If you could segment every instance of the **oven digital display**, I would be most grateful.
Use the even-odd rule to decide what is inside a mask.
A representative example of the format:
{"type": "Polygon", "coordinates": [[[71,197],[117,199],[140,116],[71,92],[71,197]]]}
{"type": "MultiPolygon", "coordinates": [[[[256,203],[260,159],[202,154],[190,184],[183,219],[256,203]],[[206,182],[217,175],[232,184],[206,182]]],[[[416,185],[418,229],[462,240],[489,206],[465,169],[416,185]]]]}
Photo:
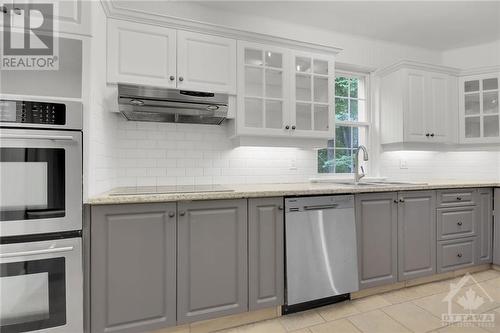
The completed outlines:
{"type": "Polygon", "coordinates": [[[17,102],[13,101],[0,100],[0,122],[15,122],[16,120],[16,114],[17,114],[16,110],[16,106],[17,102]]]}

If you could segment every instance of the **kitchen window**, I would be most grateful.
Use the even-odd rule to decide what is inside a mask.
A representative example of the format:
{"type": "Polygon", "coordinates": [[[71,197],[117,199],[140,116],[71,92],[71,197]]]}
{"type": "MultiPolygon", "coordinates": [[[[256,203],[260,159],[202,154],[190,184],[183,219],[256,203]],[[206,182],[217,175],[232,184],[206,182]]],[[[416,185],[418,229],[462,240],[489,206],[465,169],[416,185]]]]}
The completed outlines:
{"type": "Polygon", "coordinates": [[[337,72],[335,83],[335,118],[336,124],[335,137],[328,141],[327,148],[318,150],[318,173],[354,173],[354,155],[356,148],[360,145],[367,145],[368,133],[370,124],[369,117],[367,97],[368,87],[368,75],[359,73],[337,72]]]}

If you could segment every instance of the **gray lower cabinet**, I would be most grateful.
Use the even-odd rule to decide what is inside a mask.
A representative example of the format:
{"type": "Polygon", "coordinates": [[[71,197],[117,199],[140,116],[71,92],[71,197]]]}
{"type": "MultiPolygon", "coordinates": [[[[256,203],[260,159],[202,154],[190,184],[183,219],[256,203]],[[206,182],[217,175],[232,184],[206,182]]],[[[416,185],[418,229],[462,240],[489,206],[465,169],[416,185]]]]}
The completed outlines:
{"type": "Polygon", "coordinates": [[[493,191],[490,187],[486,189],[479,189],[479,200],[478,235],[478,264],[483,264],[492,263],[493,257],[492,259],[493,243],[492,245],[493,237],[492,233],[493,231],[493,191]]]}
{"type": "Polygon", "coordinates": [[[284,221],[283,200],[282,196],[277,198],[257,198],[248,200],[248,250],[249,300],[249,310],[255,310],[267,307],[282,305],[284,296],[284,221]]]}
{"type": "Polygon", "coordinates": [[[176,232],[175,203],[167,204],[139,204],[91,206],[91,253],[90,284],[91,294],[90,317],[92,333],[109,332],[141,332],[176,325],[176,232]]]}
{"type": "Polygon", "coordinates": [[[180,324],[248,311],[247,258],[247,200],[240,200],[222,200],[178,202],[177,277],[177,322],[180,324]]]}
{"type": "Polygon", "coordinates": [[[500,265],[500,188],[496,188],[494,194],[494,222],[493,249],[494,252],[493,257],[493,263],[496,265],[500,265]]]}
{"type": "Polygon", "coordinates": [[[358,249],[359,284],[361,289],[394,283],[398,281],[397,259],[398,255],[397,236],[398,230],[397,201],[397,192],[387,193],[361,194],[356,196],[356,221],[358,249]]]}
{"type": "Polygon", "coordinates": [[[413,192],[399,192],[398,222],[398,261],[399,281],[407,280],[435,274],[436,272],[436,207],[436,195],[435,191],[417,191],[413,192]]]}

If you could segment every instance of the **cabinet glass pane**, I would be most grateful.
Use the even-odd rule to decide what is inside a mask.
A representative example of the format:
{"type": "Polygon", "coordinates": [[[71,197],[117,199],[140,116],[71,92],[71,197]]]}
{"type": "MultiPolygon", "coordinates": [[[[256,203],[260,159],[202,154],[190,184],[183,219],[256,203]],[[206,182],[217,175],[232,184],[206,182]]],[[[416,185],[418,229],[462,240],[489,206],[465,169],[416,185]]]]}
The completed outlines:
{"type": "Polygon", "coordinates": [[[267,51],[266,54],[265,58],[265,62],[266,66],[280,68],[282,68],[282,54],[274,52],[267,51]]]}
{"type": "Polygon", "coordinates": [[[297,103],[296,106],[296,126],[298,130],[311,130],[311,104],[297,103]]]}
{"type": "Polygon", "coordinates": [[[468,117],[466,118],[465,119],[465,134],[466,138],[479,138],[480,136],[480,117],[468,117]]]}
{"type": "Polygon", "coordinates": [[[336,119],[342,121],[350,120],[349,119],[348,99],[344,98],[336,98],[335,101],[335,109],[336,119]]]}
{"type": "Polygon", "coordinates": [[[311,71],[311,60],[310,58],[300,57],[296,57],[296,70],[297,72],[310,73],[311,71]]]}
{"type": "Polygon", "coordinates": [[[310,101],[311,99],[311,76],[307,75],[303,75],[297,74],[296,77],[296,99],[299,100],[306,101],[310,101]]]}
{"type": "Polygon", "coordinates": [[[472,115],[479,114],[480,112],[480,98],[479,93],[473,93],[475,94],[471,94],[465,95],[465,114],[468,115],[472,115]]]}
{"type": "Polygon", "coordinates": [[[321,131],[328,131],[329,119],[328,110],[328,106],[319,105],[315,105],[314,108],[314,130],[321,131]]]}
{"type": "Polygon", "coordinates": [[[465,81],[464,84],[464,91],[467,92],[472,92],[479,91],[479,80],[476,80],[472,81],[465,81]]]}
{"type": "Polygon", "coordinates": [[[263,92],[263,69],[259,68],[247,67],[245,69],[245,94],[248,96],[262,96],[263,92]]]}
{"type": "Polygon", "coordinates": [[[492,92],[484,92],[483,95],[483,112],[487,114],[495,114],[499,112],[498,99],[498,94],[497,90],[492,92]]]}
{"type": "Polygon", "coordinates": [[[488,79],[484,79],[483,82],[483,90],[493,90],[498,89],[498,79],[496,78],[492,78],[488,79]]]}
{"type": "Polygon", "coordinates": [[[497,115],[493,116],[485,116],[483,119],[484,133],[484,137],[498,137],[499,135],[499,125],[500,125],[499,121],[499,117],[500,116],[497,115]]]}
{"type": "Polygon", "coordinates": [[[245,49],[245,64],[261,66],[263,65],[263,53],[261,50],[249,49],[245,49]]]}
{"type": "Polygon", "coordinates": [[[266,128],[276,128],[278,129],[283,128],[283,121],[282,117],[283,113],[282,108],[282,102],[278,101],[266,101],[266,128]]]}
{"type": "Polygon", "coordinates": [[[259,99],[245,98],[245,127],[263,127],[263,101],[259,99]]]}
{"type": "Polygon", "coordinates": [[[314,77],[314,101],[317,102],[328,103],[328,78],[322,77],[314,77]]]}
{"type": "Polygon", "coordinates": [[[328,74],[328,61],[320,60],[315,60],[317,59],[313,60],[313,70],[315,74],[329,75],[328,74]]]}
{"type": "Polygon", "coordinates": [[[283,88],[282,79],[282,72],[280,71],[267,69],[266,72],[266,97],[277,98],[282,98],[282,92],[283,88]]]}

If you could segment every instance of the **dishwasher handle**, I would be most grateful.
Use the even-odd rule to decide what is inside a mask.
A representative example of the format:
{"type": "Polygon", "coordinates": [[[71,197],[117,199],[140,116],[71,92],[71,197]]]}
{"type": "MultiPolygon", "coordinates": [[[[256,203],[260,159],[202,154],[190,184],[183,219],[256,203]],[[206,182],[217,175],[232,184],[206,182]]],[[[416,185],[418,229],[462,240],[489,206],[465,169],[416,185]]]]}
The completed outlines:
{"type": "Polygon", "coordinates": [[[327,204],[323,205],[318,205],[304,206],[304,210],[306,211],[317,210],[334,209],[338,207],[340,205],[336,204],[327,204]]]}

